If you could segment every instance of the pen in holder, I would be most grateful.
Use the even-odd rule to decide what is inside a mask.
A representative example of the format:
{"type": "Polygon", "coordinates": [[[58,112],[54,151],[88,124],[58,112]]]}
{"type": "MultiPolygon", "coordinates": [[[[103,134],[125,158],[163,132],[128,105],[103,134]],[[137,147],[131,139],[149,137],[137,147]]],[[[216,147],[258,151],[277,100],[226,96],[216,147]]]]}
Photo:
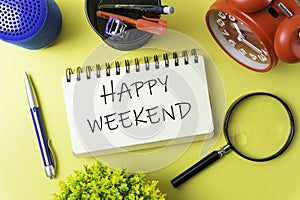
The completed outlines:
{"type": "Polygon", "coordinates": [[[17,1],[9,0],[0,0],[0,11],[1,9],[0,18],[0,34],[1,40],[20,46],[27,49],[38,49],[49,46],[51,44],[52,44],[59,34],[61,29],[62,23],[62,18],[61,13],[57,5],[54,0],[37,0],[33,1],[21,0],[17,1]]]}

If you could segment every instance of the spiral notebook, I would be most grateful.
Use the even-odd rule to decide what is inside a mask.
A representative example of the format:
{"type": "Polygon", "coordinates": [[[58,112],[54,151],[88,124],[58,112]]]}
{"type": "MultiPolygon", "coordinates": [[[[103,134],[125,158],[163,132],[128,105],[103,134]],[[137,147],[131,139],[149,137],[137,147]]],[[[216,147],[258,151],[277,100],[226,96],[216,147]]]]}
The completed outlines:
{"type": "Polygon", "coordinates": [[[66,74],[62,79],[62,83],[69,126],[73,152],[77,156],[99,155],[143,149],[190,142],[211,137],[214,129],[207,83],[204,60],[196,51],[188,51],[168,53],[140,58],[131,59],[125,59],[123,63],[119,61],[102,65],[89,66],[66,70],[66,74]]]}

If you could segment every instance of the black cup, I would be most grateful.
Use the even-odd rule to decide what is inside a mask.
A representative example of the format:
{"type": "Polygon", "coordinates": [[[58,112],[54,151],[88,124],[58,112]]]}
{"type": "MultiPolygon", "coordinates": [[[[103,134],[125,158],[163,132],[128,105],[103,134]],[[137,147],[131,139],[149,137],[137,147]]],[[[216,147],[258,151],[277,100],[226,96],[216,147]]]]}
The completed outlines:
{"type": "MultiPolygon", "coordinates": [[[[126,37],[113,37],[105,34],[105,28],[108,20],[96,16],[96,12],[99,5],[106,4],[138,4],[143,5],[141,4],[148,5],[161,5],[160,0],[86,0],[85,4],[85,8],[86,16],[90,25],[93,29],[101,38],[104,42],[113,48],[120,50],[127,51],[136,49],[141,47],[147,43],[151,38],[153,34],[140,30],[139,30],[134,27],[128,26],[126,33],[126,37]]],[[[142,14],[138,13],[130,12],[132,13],[122,11],[114,12],[114,13],[120,15],[121,15],[135,19],[139,19],[142,18],[142,14]]]]}

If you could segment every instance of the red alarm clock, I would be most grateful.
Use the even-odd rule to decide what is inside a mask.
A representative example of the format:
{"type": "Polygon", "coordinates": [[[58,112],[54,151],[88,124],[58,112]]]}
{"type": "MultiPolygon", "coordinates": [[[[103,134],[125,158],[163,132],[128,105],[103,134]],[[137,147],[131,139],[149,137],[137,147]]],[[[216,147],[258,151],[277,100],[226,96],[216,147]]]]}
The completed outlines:
{"type": "Polygon", "coordinates": [[[217,0],[209,9],[206,15],[206,22],[209,30],[213,37],[226,53],[235,60],[244,66],[252,70],[260,72],[265,72],[269,70],[277,64],[279,60],[290,63],[300,62],[300,0],[217,0]]]}

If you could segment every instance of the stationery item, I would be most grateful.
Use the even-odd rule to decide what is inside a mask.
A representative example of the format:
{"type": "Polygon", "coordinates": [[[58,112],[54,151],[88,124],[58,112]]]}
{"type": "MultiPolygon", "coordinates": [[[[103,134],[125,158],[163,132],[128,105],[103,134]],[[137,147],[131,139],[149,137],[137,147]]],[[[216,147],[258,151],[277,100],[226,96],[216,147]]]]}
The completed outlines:
{"type": "Polygon", "coordinates": [[[14,1],[0,0],[0,10],[2,11],[0,14],[0,36],[1,40],[20,46],[27,49],[39,49],[48,46],[53,43],[59,34],[61,29],[62,23],[62,18],[61,13],[57,5],[54,0],[38,0],[32,1],[22,0],[14,1]]]}
{"type": "Polygon", "coordinates": [[[193,49],[191,54],[184,50],[182,55],[177,52],[160,54],[143,58],[125,59],[123,67],[121,60],[103,65],[90,66],[77,68],[75,73],[69,67],[66,71],[66,76],[62,76],[62,83],[73,151],[76,156],[98,155],[157,147],[209,138],[213,135],[213,123],[204,62],[203,58],[197,54],[193,49]]]}
{"type": "Polygon", "coordinates": [[[118,18],[110,17],[106,25],[105,32],[105,34],[114,37],[118,37],[123,38],[126,34],[126,30],[127,26],[123,21],[123,20],[118,18]]]}
{"type": "Polygon", "coordinates": [[[35,92],[32,84],[26,72],[24,76],[26,91],[29,105],[32,118],[36,134],[38,141],[39,146],[42,156],[45,169],[46,176],[50,178],[50,179],[54,178],[55,174],[55,164],[54,155],[52,151],[51,150],[49,143],[50,142],[46,137],[46,133],[43,124],[42,119],[35,92]]]}
{"type": "Polygon", "coordinates": [[[174,12],[174,7],[169,6],[151,5],[146,5],[128,4],[103,4],[98,6],[98,10],[103,11],[112,12],[117,11],[134,12],[138,12],[144,14],[142,15],[149,14],[154,14],[158,15],[163,14],[173,14],[174,12]]]}
{"type": "Polygon", "coordinates": [[[167,29],[166,27],[167,21],[157,18],[148,18],[144,16],[141,17],[144,19],[138,19],[136,20],[131,18],[116,14],[102,11],[97,11],[96,14],[99,17],[101,17],[105,19],[109,19],[111,17],[117,18],[121,19],[125,23],[129,25],[133,26],[140,30],[146,31],[147,32],[156,34],[160,35],[164,35],[166,33],[167,29]]]}
{"type": "Polygon", "coordinates": [[[264,161],[268,161],[278,157],[287,149],[293,140],[295,128],[293,114],[290,108],[282,99],[275,95],[263,92],[258,92],[254,93],[251,93],[240,98],[231,105],[226,114],[224,122],[224,134],[227,141],[227,144],[218,151],[214,151],[185,171],[170,181],[175,188],[176,188],[193,176],[213,163],[221,158],[226,154],[232,150],[242,157],[248,160],[260,162],[264,161]],[[257,124],[264,124],[264,127],[259,130],[255,127],[263,127],[257,124]],[[275,116],[270,120],[271,116],[275,116]]]}

